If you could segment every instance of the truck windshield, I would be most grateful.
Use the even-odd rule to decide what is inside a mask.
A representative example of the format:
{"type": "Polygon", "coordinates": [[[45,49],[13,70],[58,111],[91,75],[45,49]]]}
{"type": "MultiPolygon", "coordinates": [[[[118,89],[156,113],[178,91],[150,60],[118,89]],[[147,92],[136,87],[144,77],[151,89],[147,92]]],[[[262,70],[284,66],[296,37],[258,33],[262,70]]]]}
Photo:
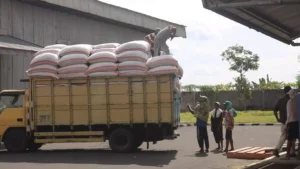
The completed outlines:
{"type": "Polygon", "coordinates": [[[0,109],[11,108],[16,108],[21,107],[23,106],[22,102],[23,104],[23,95],[4,95],[0,96],[0,109]]]}

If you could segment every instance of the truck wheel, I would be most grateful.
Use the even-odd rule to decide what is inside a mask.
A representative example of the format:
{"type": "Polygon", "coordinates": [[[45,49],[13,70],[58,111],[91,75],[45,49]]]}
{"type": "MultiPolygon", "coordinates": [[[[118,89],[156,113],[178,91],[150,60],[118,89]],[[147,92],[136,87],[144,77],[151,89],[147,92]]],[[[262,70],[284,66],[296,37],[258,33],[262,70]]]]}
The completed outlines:
{"type": "Polygon", "coordinates": [[[27,146],[27,142],[26,133],[24,129],[10,129],[5,135],[4,141],[4,145],[8,152],[23,152],[25,151],[27,146]]]}
{"type": "Polygon", "coordinates": [[[109,138],[109,143],[110,147],[114,152],[123,153],[130,152],[135,146],[135,141],[134,136],[132,132],[126,129],[121,128],[117,128],[119,129],[114,130],[111,134],[109,138]]]}

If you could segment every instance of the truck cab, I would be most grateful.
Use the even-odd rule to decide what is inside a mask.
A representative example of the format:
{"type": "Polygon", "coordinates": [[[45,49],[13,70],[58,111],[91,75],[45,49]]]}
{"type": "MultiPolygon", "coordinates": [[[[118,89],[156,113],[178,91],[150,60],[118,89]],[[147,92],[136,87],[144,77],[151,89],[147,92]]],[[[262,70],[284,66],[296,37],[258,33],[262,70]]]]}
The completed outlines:
{"type": "Polygon", "coordinates": [[[27,90],[4,90],[0,92],[0,141],[4,143],[5,148],[9,151],[14,152],[23,151],[27,149],[31,150],[36,149],[36,150],[42,145],[36,145],[31,141],[29,132],[26,131],[27,128],[29,130],[28,122],[29,104],[29,95],[27,90]]]}

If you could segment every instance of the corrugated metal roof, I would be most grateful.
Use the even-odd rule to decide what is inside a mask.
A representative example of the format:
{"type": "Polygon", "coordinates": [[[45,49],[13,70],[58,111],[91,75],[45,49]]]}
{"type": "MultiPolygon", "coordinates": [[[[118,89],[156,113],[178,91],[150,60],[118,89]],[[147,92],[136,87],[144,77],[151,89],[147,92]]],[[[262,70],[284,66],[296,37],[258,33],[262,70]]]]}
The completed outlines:
{"type": "Polygon", "coordinates": [[[300,37],[300,0],[225,0],[202,0],[204,7],[241,24],[253,29],[287,44],[290,44],[296,46],[300,45],[299,43],[294,42],[294,40],[300,37]]]}
{"type": "Polygon", "coordinates": [[[0,36],[0,48],[10,49],[14,49],[28,51],[36,52],[40,50],[42,47],[36,45],[19,39],[9,36],[0,36]]]}
{"type": "Polygon", "coordinates": [[[147,15],[123,8],[109,4],[96,0],[24,0],[30,3],[33,3],[43,5],[54,5],[57,7],[62,7],[71,9],[96,16],[113,21],[117,21],[117,22],[126,24],[134,26],[138,28],[142,28],[146,29],[150,31],[154,31],[158,27],[162,28],[167,26],[171,24],[177,27],[177,36],[181,37],[186,38],[186,33],[185,26],[160,19],[147,15]]]}

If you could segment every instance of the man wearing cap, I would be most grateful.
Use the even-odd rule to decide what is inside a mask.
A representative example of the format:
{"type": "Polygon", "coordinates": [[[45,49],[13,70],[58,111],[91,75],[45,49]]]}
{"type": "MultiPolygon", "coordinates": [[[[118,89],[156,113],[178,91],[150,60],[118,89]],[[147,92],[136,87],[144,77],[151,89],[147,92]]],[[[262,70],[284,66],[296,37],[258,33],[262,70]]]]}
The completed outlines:
{"type": "Polygon", "coordinates": [[[156,28],[155,31],[155,32],[149,34],[144,37],[144,40],[148,42],[150,44],[151,48],[151,55],[154,56],[154,42],[155,36],[159,33],[161,29],[160,28],[156,28]]]}
{"type": "Polygon", "coordinates": [[[169,55],[170,53],[168,45],[167,46],[166,42],[170,37],[171,39],[171,40],[175,37],[177,28],[172,25],[170,25],[160,31],[159,32],[155,37],[154,42],[154,56],[159,56],[159,51],[160,49],[165,53],[163,54],[169,55]]]}
{"type": "Polygon", "coordinates": [[[191,105],[187,105],[187,107],[189,110],[197,119],[196,123],[197,127],[197,138],[200,149],[200,153],[204,153],[204,145],[205,143],[206,152],[209,152],[209,143],[207,129],[207,123],[209,115],[209,101],[207,97],[205,96],[201,96],[200,94],[200,98],[199,101],[193,111],[190,106],[191,105]]]}

